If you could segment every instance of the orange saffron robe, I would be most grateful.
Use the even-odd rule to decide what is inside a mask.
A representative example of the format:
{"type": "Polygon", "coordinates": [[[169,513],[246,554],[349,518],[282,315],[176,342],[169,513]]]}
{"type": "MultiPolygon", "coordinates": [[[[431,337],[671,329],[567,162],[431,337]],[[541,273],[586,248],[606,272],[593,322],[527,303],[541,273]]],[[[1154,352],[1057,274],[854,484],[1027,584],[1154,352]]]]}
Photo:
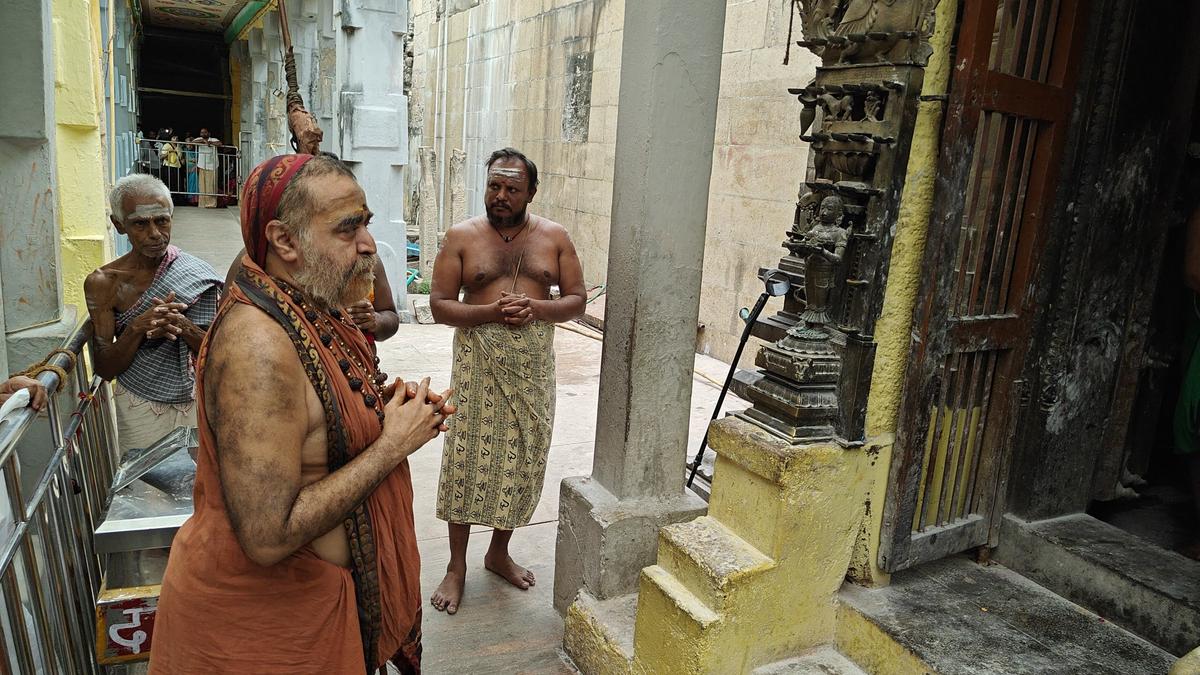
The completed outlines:
{"type": "MultiPolygon", "coordinates": [[[[255,304],[238,284],[233,285],[199,353],[197,371],[200,443],[194,491],[194,513],[174,538],[162,587],[151,645],[150,673],[371,673],[391,658],[403,673],[420,673],[421,606],[419,553],[415,539],[410,468],[405,460],[379,486],[366,501],[370,535],[364,545],[374,550],[378,607],[358,607],[353,571],[320,559],[307,545],[276,565],[265,568],[248,559],[236,537],[225,506],[215,450],[215,439],[204,408],[204,367],[211,339],[220,339],[219,323],[232,303],[255,304]],[[365,660],[360,618],[376,617],[376,651],[365,660]]],[[[310,342],[340,413],[348,453],[351,457],[370,445],[382,432],[376,410],[364,404],[364,395],[372,386],[353,392],[338,363],[342,356],[318,341],[321,329],[307,319],[296,302],[247,258],[245,275],[294,311],[289,313],[296,327],[313,338],[310,342]]],[[[373,364],[374,357],[360,331],[335,320],[334,327],[341,342],[355,350],[361,364],[373,364]]]]}

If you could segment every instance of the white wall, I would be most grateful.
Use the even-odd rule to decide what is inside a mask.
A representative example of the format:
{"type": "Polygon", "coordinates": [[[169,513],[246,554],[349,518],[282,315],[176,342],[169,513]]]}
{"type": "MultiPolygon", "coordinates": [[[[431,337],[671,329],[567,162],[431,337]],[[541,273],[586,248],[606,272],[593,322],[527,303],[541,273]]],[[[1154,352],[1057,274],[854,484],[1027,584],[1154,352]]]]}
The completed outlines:
{"type": "MultiPolygon", "coordinates": [[[[299,86],[305,105],[316,117],[325,135],[321,150],[335,153],[352,167],[376,216],[371,230],[378,241],[391,247],[398,256],[386,271],[401,310],[405,302],[404,274],[406,237],[404,175],[408,159],[408,101],[404,91],[404,42],[408,27],[408,0],[286,0],[299,86]]],[[[249,139],[251,166],[270,156],[292,152],[285,114],[286,83],[282,58],[282,40],[277,12],[265,16],[262,27],[252,29],[245,40],[232,46],[231,57],[241,64],[241,132],[249,139]]]]}

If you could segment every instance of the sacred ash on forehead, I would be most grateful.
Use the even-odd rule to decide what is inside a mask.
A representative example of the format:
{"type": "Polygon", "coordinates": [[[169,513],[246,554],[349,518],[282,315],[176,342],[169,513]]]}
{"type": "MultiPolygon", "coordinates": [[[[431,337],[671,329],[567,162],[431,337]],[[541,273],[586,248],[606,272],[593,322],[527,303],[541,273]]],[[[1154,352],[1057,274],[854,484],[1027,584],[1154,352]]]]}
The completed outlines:
{"type": "Polygon", "coordinates": [[[515,179],[521,179],[525,178],[523,169],[504,167],[492,167],[489,171],[489,175],[494,175],[500,177],[515,179]]]}
{"type": "Polygon", "coordinates": [[[143,203],[135,205],[133,212],[127,215],[151,219],[165,215],[171,215],[170,209],[158,203],[145,204],[143,203]]]}

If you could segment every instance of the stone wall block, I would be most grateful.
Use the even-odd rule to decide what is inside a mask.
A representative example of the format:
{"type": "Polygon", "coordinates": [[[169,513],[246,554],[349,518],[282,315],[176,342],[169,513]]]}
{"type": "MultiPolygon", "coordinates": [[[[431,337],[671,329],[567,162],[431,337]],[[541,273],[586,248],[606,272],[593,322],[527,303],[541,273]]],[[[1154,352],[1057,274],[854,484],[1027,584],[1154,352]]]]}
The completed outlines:
{"type": "Polygon", "coordinates": [[[745,2],[737,4],[732,4],[728,7],[724,42],[726,51],[734,51],[758,49],[765,46],[767,15],[768,2],[745,2]]]}
{"type": "Polygon", "coordinates": [[[611,203],[612,195],[611,182],[581,178],[579,182],[579,196],[578,207],[580,211],[608,218],[611,213],[611,203]]]}

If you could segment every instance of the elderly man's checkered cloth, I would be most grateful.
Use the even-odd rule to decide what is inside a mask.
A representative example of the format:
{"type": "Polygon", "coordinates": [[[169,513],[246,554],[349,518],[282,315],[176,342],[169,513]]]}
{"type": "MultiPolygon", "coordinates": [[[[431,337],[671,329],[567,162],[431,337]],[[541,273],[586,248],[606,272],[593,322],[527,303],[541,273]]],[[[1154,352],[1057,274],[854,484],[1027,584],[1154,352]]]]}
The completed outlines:
{"type": "MultiPolygon", "coordinates": [[[[171,292],[175,292],[175,300],[188,306],[184,313],[190,321],[203,329],[211,324],[217,312],[222,281],[210,265],[202,260],[170,246],[149,287],[132,307],[115,318],[118,336],[138,316],[152,307],[154,298],[164,299],[171,292]]],[[[128,391],[145,400],[162,403],[184,403],[192,401],[195,381],[190,350],[183,340],[154,339],[143,340],[129,368],[116,378],[128,391]]]]}

